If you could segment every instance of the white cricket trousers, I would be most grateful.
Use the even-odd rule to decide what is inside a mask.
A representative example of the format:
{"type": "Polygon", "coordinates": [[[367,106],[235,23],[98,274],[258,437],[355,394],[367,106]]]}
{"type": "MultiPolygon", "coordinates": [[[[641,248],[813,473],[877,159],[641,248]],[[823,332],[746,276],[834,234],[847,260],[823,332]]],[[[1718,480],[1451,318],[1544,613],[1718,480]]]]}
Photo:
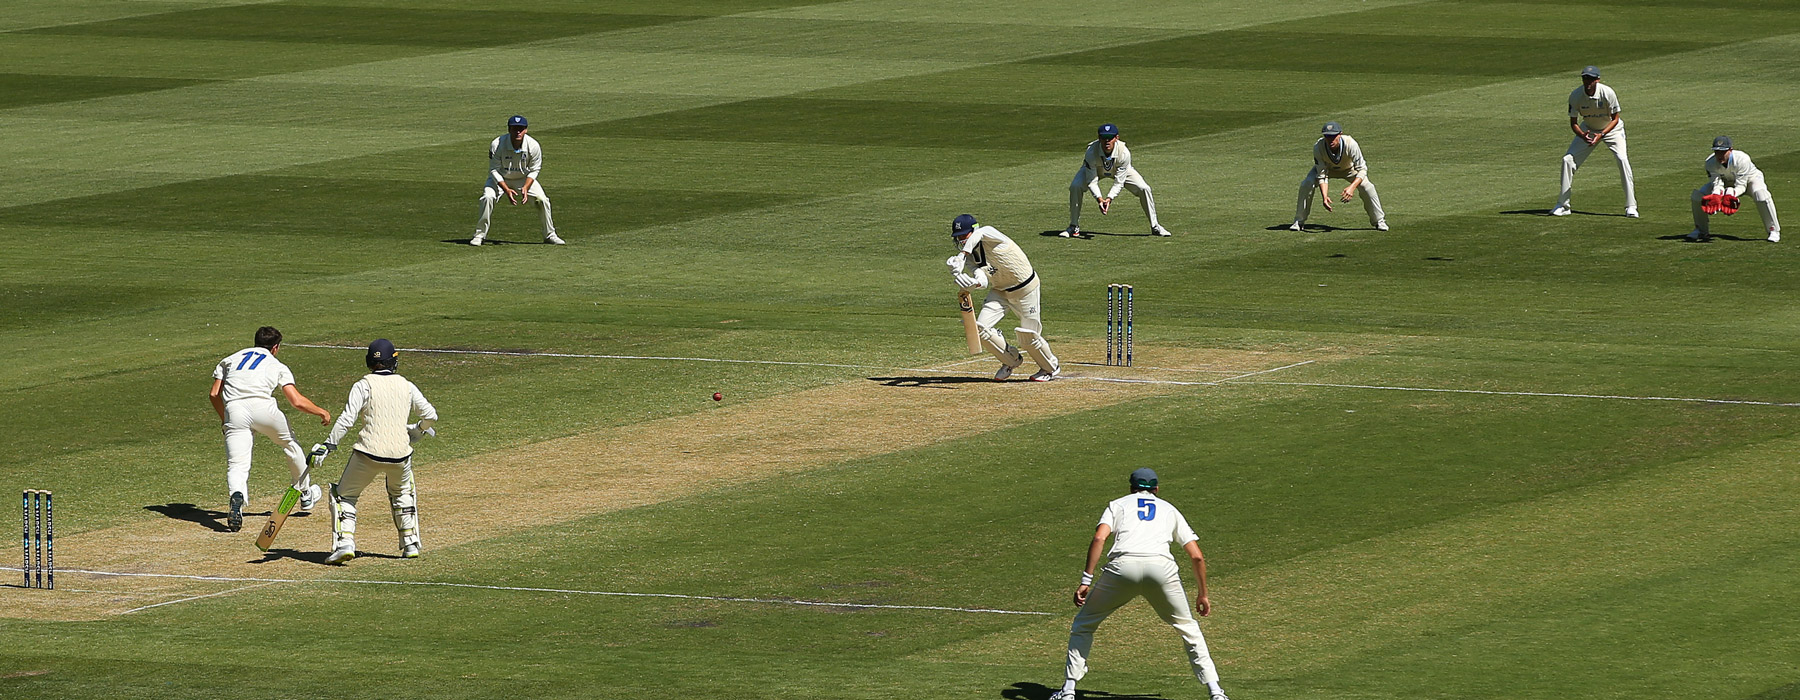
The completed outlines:
{"type": "MultiPolygon", "coordinates": [[[[484,238],[488,234],[493,207],[498,200],[505,198],[504,193],[491,176],[485,181],[479,204],[479,215],[474,236],[478,239],[484,238]]],[[[545,195],[540,182],[534,181],[528,192],[532,204],[540,210],[543,224],[543,235],[547,238],[556,234],[553,222],[551,203],[545,195]]],[[[524,183],[523,179],[516,181],[508,179],[508,185],[516,189],[524,183]]]]}
{"type": "Polygon", "coordinates": [[[311,485],[306,469],[306,453],[294,438],[286,418],[273,398],[247,398],[228,402],[225,406],[226,419],[223,425],[227,460],[227,499],[230,493],[244,493],[247,500],[250,495],[247,484],[252,462],[252,449],[255,434],[262,434],[279,445],[290,466],[293,479],[300,482],[298,486],[302,491],[311,485]]]}
{"type": "MultiPolygon", "coordinates": [[[[1070,187],[1069,207],[1070,211],[1070,227],[1079,227],[1082,208],[1086,198],[1091,195],[1090,186],[1100,178],[1092,171],[1083,166],[1072,181],[1070,187]]],[[[1139,198],[1143,209],[1153,229],[1160,227],[1151,188],[1134,168],[1118,176],[1124,183],[1124,189],[1139,198]]]]}
{"type": "Polygon", "coordinates": [[[1021,349],[1030,356],[1040,369],[1053,373],[1058,371],[1059,363],[1042,334],[1039,297],[1041,287],[1037,280],[1032,280],[1022,293],[1012,294],[996,289],[990,290],[977,314],[978,334],[985,348],[1004,365],[1018,367],[1024,360],[1019,354],[1021,349]],[[1015,332],[1019,342],[1017,348],[1010,347],[1006,342],[1003,334],[995,328],[1009,309],[1021,319],[1015,332]]]}
{"type": "Polygon", "coordinates": [[[399,535],[400,547],[420,542],[417,516],[414,478],[409,458],[398,462],[388,462],[375,459],[359,451],[352,450],[342,476],[331,488],[331,501],[334,525],[334,548],[354,548],[357,514],[357,500],[378,475],[384,477],[392,516],[399,535]]]}
{"type": "MultiPolygon", "coordinates": [[[[1588,144],[1582,137],[1574,137],[1562,161],[1561,168],[1561,186],[1556,208],[1566,208],[1571,206],[1572,188],[1574,173],[1598,146],[1588,144]]],[[[1617,161],[1627,209],[1635,209],[1637,204],[1631,167],[1628,159],[1625,130],[1622,124],[1600,140],[1610,151],[1617,161]]]]}
{"type": "MultiPolygon", "coordinates": [[[[1309,218],[1314,196],[1319,194],[1318,179],[1320,174],[1316,165],[1300,183],[1295,218],[1296,223],[1305,223],[1309,218]]],[[[1365,175],[1358,188],[1366,214],[1372,227],[1385,223],[1385,214],[1375,187],[1370,179],[1365,175]]]]}
{"type": "Polygon", "coordinates": [[[1192,670],[1197,679],[1210,685],[1218,682],[1219,678],[1200,628],[1192,615],[1176,562],[1168,556],[1127,554],[1115,557],[1105,566],[1071,625],[1066,672],[1067,679],[1078,681],[1086,674],[1094,632],[1111,613],[1138,596],[1143,596],[1161,618],[1180,634],[1186,646],[1192,670]]]}
{"type": "MultiPolygon", "coordinates": [[[[1747,179],[1744,195],[1754,200],[1762,217],[1765,234],[1781,231],[1775,205],[1760,173],[1747,179]]],[[[1709,217],[1702,209],[1702,198],[1712,192],[1709,184],[1691,192],[1691,207],[1696,229],[1703,234],[1709,234],[1709,217]]]]}

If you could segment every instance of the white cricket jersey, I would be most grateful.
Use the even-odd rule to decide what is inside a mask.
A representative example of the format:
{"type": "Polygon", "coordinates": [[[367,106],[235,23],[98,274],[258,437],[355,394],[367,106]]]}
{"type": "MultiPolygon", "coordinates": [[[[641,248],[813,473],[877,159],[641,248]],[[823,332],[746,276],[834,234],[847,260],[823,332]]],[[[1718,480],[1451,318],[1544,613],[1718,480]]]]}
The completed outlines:
{"type": "Polygon", "coordinates": [[[1734,196],[1741,195],[1748,186],[1750,181],[1762,175],[1749,156],[1741,151],[1733,149],[1729,154],[1726,163],[1719,164],[1716,151],[1706,159],[1704,165],[1710,179],[1710,191],[1715,194],[1725,192],[1728,188],[1734,196]]]}
{"type": "Polygon", "coordinates": [[[273,401],[273,394],[283,386],[294,384],[294,377],[290,369],[278,360],[268,348],[252,347],[237,352],[223,359],[216,365],[212,376],[216,380],[223,380],[221,395],[225,402],[249,399],[260,399],[273,401]]]}
{"type": "Polygon", "coordinates": [[[526,178],[538,179],[542,164],[542,155],[541,148],[536,140],[527,134],[523,136],[520,148],[516,149],[512,146],[510,133],[496,138],[490,145],[490,177],[496,180],[520,181],[526,178]]]}
{"type": "Polygon", "coordinates": [[[993,227],[984,225],[977,228],[961,243],[960,251],[978,267],[986,267],[990,270],[988,277],[991,288],[1006,293],[1023,293],[1029,291],[1028,287],[1036,281],[1035,271],[1027,257],[1014,241],[993,227]]]}
{"type": "Polygon", "coordinates": [[[334,425],[327,442],[336,445],[360,418],[363,425],[353,449],[377,459],[393,462],[405,460],[413,453],[407,429],[409,415],[414,410],[418,411],[420,428],[430,427],[438,419],[435,409],[425,398],[416,386],[402,376],[389,372],[378,372],[366,375],[353,385],[345,408],[334,425]]]}
{"type": "Polygon", "coordinates": [[[1084,157],[1083,169],[1095,176],[1089,183],[1089,189],[1096,197],[1100,196],[1098,178],[1113,178],[1114,184],[1106,198],[1116,197],[1123,188],[1127,175],[1135,172],[1131,164],[1130,152],[1122,140],[1115,142],[1112,155],[1106,155],[1103,141],[1095,140],[1088,145],[1084,157]]]}
{"type": "MultiPolygon", "coordinates": [[[[1575,88],[1569,99],[1569,117],[1578,118],[1583,127],[1591,131],[1597,131],[1606,127],[1611,121],[1613,115],[1621,111],[1618,99],[1613,89],[1603,83],[1597,83],[1594,96],[1586,95],[1585,86],[1575,88]]],[[[1623,128],[1622,120],[1619,128],[1623,128]]]]}
{"type": "Polygon", "coordinates": [[[1124,554],[1157,555],[1173,559],[1170,548],[1171,543],[1182,546],[1198,539],[1184,517],[1173,505],[1149,492],[1138,492],[1113,500],[1108,505],[1097,523],[1108,525],[1113,531],[1114,543],[1109,556],[1116,557],[1124,554]]]}
{"type": "Polygon", "coordinates": [[[1313,149],[1315,167],[1319,174],[1319,180],[1324,181],[1330,178],[1349,179],[1367,176],[1367,168],[1363,154],[1357,141],[1348,135],[1339,135],[1339,149],[1334,153],[1330,147],[1328,138],[1322,137],[1315,142],[1313,149]]]}

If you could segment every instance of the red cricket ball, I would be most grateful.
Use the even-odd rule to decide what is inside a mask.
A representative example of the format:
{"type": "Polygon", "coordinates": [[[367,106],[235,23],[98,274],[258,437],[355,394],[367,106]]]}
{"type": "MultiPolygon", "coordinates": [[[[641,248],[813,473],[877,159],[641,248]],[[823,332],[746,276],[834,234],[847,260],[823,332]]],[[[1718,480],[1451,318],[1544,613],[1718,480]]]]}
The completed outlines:
{"type": "Polygon", "coordinates": [[[712,396],[713,401],[722,401],[722,393],[716,392],[712,396]]]}

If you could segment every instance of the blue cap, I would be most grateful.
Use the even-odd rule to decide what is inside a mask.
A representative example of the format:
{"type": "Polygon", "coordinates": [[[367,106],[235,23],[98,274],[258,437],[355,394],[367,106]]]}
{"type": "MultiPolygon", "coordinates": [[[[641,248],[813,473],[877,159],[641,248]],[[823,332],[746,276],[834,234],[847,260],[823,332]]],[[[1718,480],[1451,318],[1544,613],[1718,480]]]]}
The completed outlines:
{"type": "Polygon", "coordinates": [[[960,237],[968,234],[973,231],[977,224],[977,220],[973,215],[967,214],[961,214],[954,218],[951,227],[951,233],[953,237],[960,237]]]}
{"type": "Polygon", "coordinates": [[[509,128],[516,127],[528,127],[528,121],[524,116],[518,115],[514,115],[507,120],[507,125],[509,128]]]}
{"type": "Polygon", "coordinates": [[[1714,151],[1720,151],[1731,150],[1733,146],[1730,136],[1719,136],[1713,140],[1712,147],[1714,151]]]}
{"type": "Polygon", "coordinates": [[[1585,78],[1589,77],[1597,79],[1600,77],[1600,71],[1597,66],[1589,65],[1582,70],[1581,76],[1585,78]]]}
{"type": "Polygon", "coordinates": [[[1333,121],[1329,121],[1322,126],[1321,134],[1325,136],[1334,136],[1342,134],[1342,126],[1337,122],[1333,121]]]}
{"type": "Polygon", "coordinates": [[[1098,129],[1098,135],[1101,140],[1115,138],[1120,134],[1118,128],[1113,123],[1107,123],[1102,125],[1098,129]]]}
{"type": "Polygon", "coordinates": [[[1157,475],[1151,468],[1140,468],[1133,471],[1130,476],[1130,483],[1133,488],[1156,488],[1158,483],[1157,475]]]}

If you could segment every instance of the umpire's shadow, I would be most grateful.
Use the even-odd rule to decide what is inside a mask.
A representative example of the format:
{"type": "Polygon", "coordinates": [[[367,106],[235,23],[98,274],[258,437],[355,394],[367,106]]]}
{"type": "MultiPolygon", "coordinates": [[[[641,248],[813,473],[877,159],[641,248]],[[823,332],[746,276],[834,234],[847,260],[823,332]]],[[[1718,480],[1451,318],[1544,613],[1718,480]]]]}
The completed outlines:
{"type": "MultiPolygon", "coordinates": [[[[1031,682],[1014,683],[1011,687],[1001,691],[1000,695],[1007,700],[1048,700],[1058,689],[1031,682]]],[[[1077,689],[1077,699],[1110,700],[1165,700],[1165,696],[1158,694],[1116,694],[1100,691],[1077,689]]]]}
{"type": "Polygon", "coordinates": [[[867,377],[869,381],[878,382],[885,386],[898,387],[953,388],[947,385],[974,383],[994,383],[993,379],[989,378],[957,375],[947,375],[943,376],[895,377],[867,377]]]}

